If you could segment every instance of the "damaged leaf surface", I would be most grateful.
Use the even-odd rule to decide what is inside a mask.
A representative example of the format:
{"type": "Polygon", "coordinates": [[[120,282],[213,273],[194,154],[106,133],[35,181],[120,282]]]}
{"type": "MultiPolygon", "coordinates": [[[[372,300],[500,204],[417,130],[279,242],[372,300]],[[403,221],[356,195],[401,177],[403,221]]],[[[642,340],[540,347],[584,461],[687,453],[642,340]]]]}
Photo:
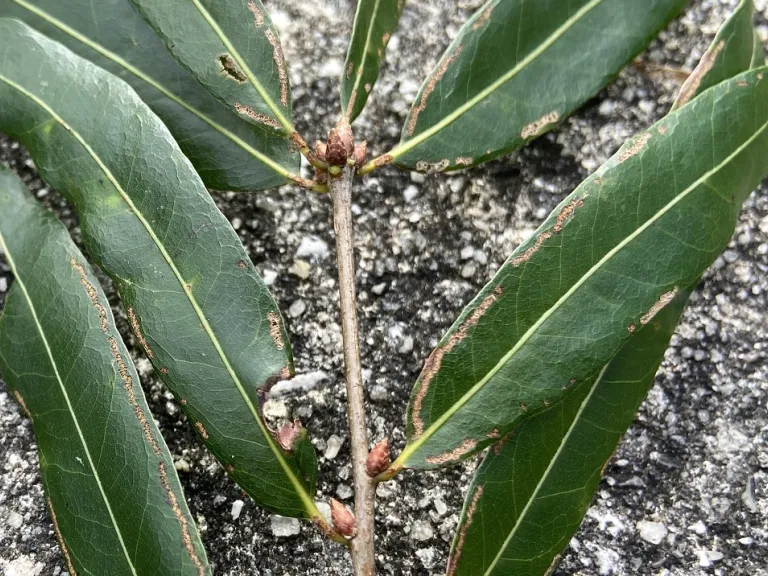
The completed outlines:
{"type": "Polygon", "coordinates": [[[551,129],[606,85],[681,9],[686,0],[580,0],[565,2],[554,0],[488,0],[463,27],[420,89],[404,126],[400,143],[390,154],[400,167],[430,172],[461,168],[483,162],[515,149],[551,129]]]}
{"type": "Polygon", "coordinates": [[[260,0],[238,0],[232,1],[206,0],[129,0],[163,41],[172,57],[194,77],[203,88],[242,119],[260,127],[268,126],[287,137],[292,133],[290,92],[286,64],[277,32],[260,0]]]}
{"type": "Polygon", "coordinates": [[[263,189],[285,184],[288,173],[299,173],[299,155],[290,149],[290,143],[272,127],[253,125],[247,117],[236,117],[209,94],[168,54],[163,43],[127,0],[66,0],[0,0],[0,16],[11,17],[22,20],[52,39],[62,43],[75,52],[125,80],[165,123],[208,187],[220,190],[249,191],[263,189]]]}
{"type": "Polygon", "coordinates": [[[255,270],[237,236],[162,123],[126,84],[17,21],[0,20],[0,130],[19,140],[29,150],[42,177],[69,200],[77,210],[85,244],[92,258],[113,280],[138,337],[160,378],[168,385],[203,441],[231,475],[259,505],[283,515],[312,516],[317,513],[311,493],[315,470],[309,471],[303,452],[299,463],[296,454],[281,449],[259,415],[259,388],[293,373],[289,342],[276,303],[255,270]]]}
{"type": "Polygon", "coordinates": [[[708,88],[751,68],[763,65],[765,61],[754,64],[756,48],[755,40],[757,36],[753,23],[754,11],[752,0],[742,0],[728,19],[723,24],[697,66],[683,85],[673,105],[672,110],[681,107],[708,88]]]}
{"type": "Polygon", "coordinates": [[[351,123],[364,108],[370,93],[377,79],[388,43],[396,27],[406,0],[358,0],[353,30],[341,79],[341,98],[342,112],[351,123]]]}
{"type": "Polygon", "coordinates": [[[768,171],[768,78],[763,67],[719,84],[626,143],[607,163],[566,198],[526,243],[520,246],[459,318],[428,359],[413,390],[407,416],[407,445],[392,467],[432,468],[457,462],[494,442],[532,415],[547,408],[585,382],[591,382],[613,355],[705,270],[729,242],[741,204],[768,171]]]}
{"type": "Polygon", "coordinates": [[[205,552],[183,496],[172,459],[147,406],[135,368],[117,330],[107,299],[87,262],[71,240],[65,227],[30,195],[16,175],[0,167],[0,246],[15,278],[0,319],[0,371],[11,392],[34,426],[46,499],[69,574],[152,575],[204,576],[210,574],[205,552]]]}
{"type": "Polygon", "coordinates": [[[494,575],[544,576],[557,560],[578,528],[600,481],[602,470],[651,386],[688,295],[688,291],[679,294],[645,326],[640,328],[592,382],[585,382],[560,402],[541,413],[528,419],[506,438],[501,440],[488,451],[472,482],[454,540],[448,565],[449,576],[494,575]]]}

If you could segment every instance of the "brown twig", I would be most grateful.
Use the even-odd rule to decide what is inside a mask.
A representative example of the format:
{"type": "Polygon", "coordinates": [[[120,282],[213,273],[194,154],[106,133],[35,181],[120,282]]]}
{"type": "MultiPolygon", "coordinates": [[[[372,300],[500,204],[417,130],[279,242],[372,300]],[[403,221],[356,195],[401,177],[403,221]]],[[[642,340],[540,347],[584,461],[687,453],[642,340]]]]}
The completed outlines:
{"type": "Polygon", "coordinates": [[[352,234],[351,195],[354,172],[352,167],[346,166],[337,177],[329,177],[329,189],[333,205],[334,228],[336,234],[337,262],[339,274],[339,287],[349,424],[355,499],[356,536],[351,541],[352,562],[355,576],[373,576],[375,572],[373,539],[374,533],[374,507],[375,483],[366,472],[366,461],[368,454],[368,438],[365,417],[356,304],[355,270],[352,234]]]}

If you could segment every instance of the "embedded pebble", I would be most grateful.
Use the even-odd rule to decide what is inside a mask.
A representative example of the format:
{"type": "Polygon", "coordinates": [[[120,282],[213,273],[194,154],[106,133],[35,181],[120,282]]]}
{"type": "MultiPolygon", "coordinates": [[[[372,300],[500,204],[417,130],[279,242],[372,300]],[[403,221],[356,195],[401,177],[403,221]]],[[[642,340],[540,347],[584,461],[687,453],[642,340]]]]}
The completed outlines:
{"type": "Polygon", "coordinates": [[[326,449],[324,455],[327,460],[333,460],[338,454],[343,444],[344,440],[337,435],[333,435],[328,438],[326,445],[326,449]]]}
{"type": "Polygon", "coordinates": [[[405,336],[403,340],[402,344],[398,350],[399,354],[406,354],[410,353],[413,349],[414,345],[414,341],[413,337],[409,336],[405,336]]]}
{"type": "Polygon", "coordinates": [[[419,541],[427,541],[434,537],[434,530],[430,522],[423,520],[415,520],[411,526],[410,538],[419,541]]]}
{"type": "Polygon", "coordinates": [[[279,274],[275,271],[270,269],[265,269],[262,274],[262,278],[265,284],[269,286],[273,285],[279,274]]]}
{"type": "Polygon", "coordinates": [[[349,485],[345,484],[340,484],[337,486],[336,493],[340,499],[345,500],[350,499],[353,495],[353,490],[349,485]]]}
{"type": "Polygon", "coordinates": [[[668,529],[663,523],[648,521],[639,521],[637,524],[637,528],[640,536],[643,540],[656,545],[660,544],[666,537],[668,533],[668,529]]]}
{"type": "Polygon", "coordinates": [[[389,394],[386,387],[379,385],[374,385],[371,389],[370,394],[370,398],[375,402],[381,402],[385,401],[389,399],[389,394]]]}
{"type": "Polygon", "coordinates": [[[306,302],[302,299],[298,299],[291,304],[288,310],[289,316],[293,318],[297,318],[306,312],[307,308],[306,302]]]}
{"type": "Polygon", "coordinates": [[[275,399],[269,399],[264,403],[263,410],[264,415],[269,419],[273,420],[288,419],[288,409],[284,401],[275,399]]]}
{"type": "Polygon", "coordinates": [[[9,526],[18,529],[23,525],[24,521],[23,516],[14,511],[10,513],[10,514],[7,520],[9,526]]]}
{"type": "Polygon", "coordinates": [[[4,576],[38,576],[44,570],[44,565],[39,562],[35,562],[30,556],[20,556],[7,564],[1,557],[0,559],[0,568],[4,568],[4,576]]]}
{"type": "Polygon", "coordinates": [[[234,521],[238,519],[240,515],[243,508],[244,504],[243,500],[238,499],[232,503],[231,512],[232,520],[234,521]]]}
{"type": "Polygon", "coordinates": [[[320,370],[309,372],[296,374],[292,379],[288,380],[279,381],[270,388],[269,393],[269,397],[276,398],[293,392],[308,391],[318,387],[322,383],[328,381],[329,377],[325,371],[320,370]]]}
{"type": "Polygon", "coordinates": [[[296,259],[293,264],[288,270],[289,273],[305,281],[310,275],[311,267],[309,263],[304,260],[296,259]]]}
{"type": "Polygon", "coordinates": [[[703,568],[707,568],[711,567],[713,563],[717,562],[723,559],[724,555],[721,552],[713,550],[699,550],[699,566],[703,568]]]}
{"type": "Polygon", "coordinates": [[[403,192],[403,195],[406,202],[410,202],[416,198],[419,194],[419,188],[414,185],[408,185],[403,192]]]}
{"type": "MultiPolygon", "coordinates": [[[[423,173],[417,172],[411,172],[410,175],[411,181],[417,184],[422,184],[426,181],[426,177],[423,173]]],[[[415,87],[414,94],[418,90],[418,86],[415,87]]],[[[401,90],[403,86],[401,82],[401,90]]]]}
{"type": "Polygon", "coordinates": [[[337,79],[341,76],[343,69],[343,62],[338,58],[326,58],[324,62],[317,71],[317,75],[323,78],[337,79]]]}
{"type": "Polygon", "coordinates": [[[271,531],[274,536],[279,538],[282,537],[288,537],[297,535],[300,533],[301,527],[299,520],[296,518],[285,517],[277,515],[272,515],[270,519],[271,531]]]}
{"type": "Polygon", "coordinates": [[[436,550],[432,547],[428,547],[430,548],[420,549],[415,552],[416,555],[425,569],[429,570],[435,567],[436,563],[436,550]]]}
{"type": "Polygon", "coordinates": [[[723,254],[722,256],[727,263],[733,263],[737,260],[739,259],[739,253],[733,250],[726,250],[723,254]]]}
{"type": "Polygon", "coordinates": [[[329,248],[327,242],[315,236],[307,236],[302,239],[298,248],[295,254],[297,258],[307,258],[316,257],[320,259],[326,258],[329,254],[329,248]]]}
{"type": "Polygon", "coordinates": [[[331,509],[329,503],[321,501],[316,501],[315,503],[318,510],[323,518],[330,524],[332,523],[331,509]]]}

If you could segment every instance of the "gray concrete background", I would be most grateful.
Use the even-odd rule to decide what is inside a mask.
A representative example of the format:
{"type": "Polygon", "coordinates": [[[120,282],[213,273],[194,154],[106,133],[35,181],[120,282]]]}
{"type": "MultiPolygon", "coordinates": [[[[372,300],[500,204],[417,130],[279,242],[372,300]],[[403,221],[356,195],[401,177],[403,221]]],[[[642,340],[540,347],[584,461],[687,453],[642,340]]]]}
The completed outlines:
{"type": "MultiPolygon", "coordinates": [[[[680,325],[654,387],[608,468],[584,523],[567,550],[557,575],[768,575],[768,331],[766,327],[768,250],[768,182],[747,201],[731,245],[705,276],[680,325]]],[[[398,451],[404,443],[403,411],[422,361],[465,305],[520,242],[529,237],[550,210],[633,134],[665,115],[679,86],[677,81],[631,67],[560,128],[522,151],[467,173],[424,177],[386,169],[368,178],[355,194],[361,323],[371,437],[391,437],[398,451]]],[[[351,503],[351,493],[332,229],[328,199],[289,187],[253,195],[214,193],[217,203],[238,231],[253,260],[277,294],[291,333],[298,373],[306,375],[313,389],[271,402],[267,412],[274,417],[300,417],[313,438],[320,457],[319,500],[332,496],[351,503]],[[308,279],[297,275],[297,260],[309,263],[308,279]]],[[[322,538],[312,527],[272,516],[255,508],[200,445],[178,408],[134,343],[122,314],[115,305],[125,340],[131,345],[151,407],[170,448],[217,575],[349,575],[345,552],[322,538]]],[[[407,473],[380,488],[376,540],[381,574],[442,574],[473,462],[439,473],[407,473]]],[[[0,381],[0,568],[7,576],[62,575],[65,570],[45,508],[32,430],[0,381]]],[[[324,135],[338,115],[338,82],[352,20],[352,5],[344,1],[277,0],[266,2],[280,31],[290,69],[297,123],[308,139],[324,135]]],[[[421,81],[479,1],[410,0],[389,49],[387,64],[355,132],[378,153],[393,145],[421,81]]],[[[691,70],[736,0],[696,0],[640,58],[645,62],[691,70]]],[[[9,163],[80,239],[71,208],[39,180],[32,162],[16,144],[0,136],[0,162],[9,163]]],[[[768,2],[756,0],[760,38],[768,43],[768,2]]],[[[12,279],[0,257],[0,306],[12,279]]],[[[114,292],[104,280],[114,306],[114,292]]]]}

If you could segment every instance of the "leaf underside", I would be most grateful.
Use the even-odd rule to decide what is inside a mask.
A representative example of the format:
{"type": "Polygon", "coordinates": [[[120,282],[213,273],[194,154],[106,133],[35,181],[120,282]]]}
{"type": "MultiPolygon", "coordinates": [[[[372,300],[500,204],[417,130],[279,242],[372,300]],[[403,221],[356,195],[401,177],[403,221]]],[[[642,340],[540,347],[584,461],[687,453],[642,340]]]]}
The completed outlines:
{"type": "Polygon", "coordinates": [[[47,502],[69,574],[79,574],[203,576],[210,573],[206,556],[182,493],[172,459],[147,407],[134,366],[115,326],[109,304],[87,262],[70,239],[65,227],[33,199],[16,176],[0,167],[0,245],[16,279],[10,291],[0,321],[0,369],[10,390],[33,423],[47,502]]]}
{"type": "Polygon", "coordinates": [[[358,0],[353,30],[341,79],[341,100],[342,112],[351,123],[363,110],[373,86],[375,85],[388,43],[396,27],[406,0],[358,0]]]}
{"type": "Polygon", "coordinates": [[[585,382],[558,404],[527,420],[506,438],[501,440],[488,451],[472,482],[454,540],[448,566],[449,576],[490,575],[543,576],[557,560],[578,528],[601,478],[602,469],[611,457],[621,437],[632,422],[634,414],[650,388],[690,291],[684,290],[628,341],[593,382],[585,382]]]}
{"type": "Polygon", "coordinates": [[[628,142],[612,158],[561,203],[528,242],[521,245],[455,323],[426,362],[411,395],[407,418],[407,446],[394,465],[406,467],[433,468],[458,462],[504,436],[519,423],[594,378],[619,349],[664,306],[702,274],[730,240],[741,204],[768,171],[768,80],[764,67],[717,85],[628,142]]]}
{"type": "Polygon", "coordinates": [[[554,127],[601,89],[680,11],[686,0],[581,0],[565,2],[550,0],[488,0],[461,29],[419,91],[402,131],[401,142],[390,154],[392,160],[403,168],[432,172],[463,168],[481,163],[518,148],[554,127]]]}
{"type": "Polygon", "coordinates": [[[284,184],[290,173],[299,173],[299,155],[291,150],[288,140],[273,129],[255,126],[231,113],[201,87],[167,52],[162,42],[127,0],[66,0],[0,0],[0,16],[20,19],[49,37],[65,45],[76,53],[127,81],[168,127],[208,187],[221,190],[247,191],[264,189],[284,184]]]}
{"type": "Polygon", "coordinates": [[[292,132],[290,91],[286,65],[277,32],[260,0],[242,0],[232,1],[208,0],[130,0],[145,20],[163,40],[171,56],[195,78],[204,89],[241,118],[258,126],[284,132],[286,136],[292,132]]]}
{"type": "Polygon", "coordinates": [[[757,65],[752,65],[755,58],[755,42],[756,34],[753,23],[754,10],[752,0],[742,0],[733,13],[720,28],[712,43],[695,69],[683,85],[673,105],[672,110],[679,108],[707,89],[750,68],[761,66],[764,62],[757,65]]]}
{"type": "Polygon", "coordinates": [[[315,516],[317,512],[312,496],[315,479],[314,452],[309,460],[301,447],[292,453],[280,449],[259,413],[259,389],[293,373],[289,342],[277,305],[251,263],[238,238],[164,125],[125,83],[17,21],[0,20],[0,129],[26,145],[42,177],[76,207],[86,247],[94,261],[113,279],[137,339],[163,381],[174,394],[200,436],[231,475],[259,505],[286,516],[315,516]]]}

